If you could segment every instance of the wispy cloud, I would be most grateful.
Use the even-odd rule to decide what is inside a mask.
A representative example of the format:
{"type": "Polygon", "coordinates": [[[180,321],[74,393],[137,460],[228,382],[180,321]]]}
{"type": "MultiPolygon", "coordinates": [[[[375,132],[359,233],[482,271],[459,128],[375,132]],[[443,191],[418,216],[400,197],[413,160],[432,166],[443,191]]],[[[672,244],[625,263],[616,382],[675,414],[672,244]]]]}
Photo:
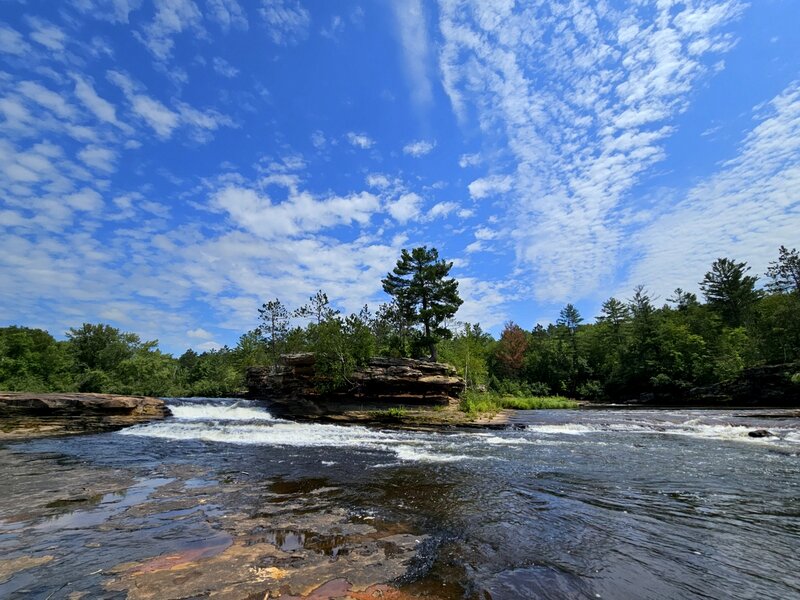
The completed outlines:
{"type": "Polygon", "coordinates": [[[207,0],[207,15],[219,25],[225,33],[232,29],[243,30],[247,30],[249,26],[249,22],[246,13],[236,0],[207,0]]]}
{"type": "Polygon", "coordinates": [[[214,57],[212,60],[212,67],[216,73],[227,78],[234,78],[239,74],[239,70],[224,59],[220,57],[214,57]]]}
{"type": "Polygon", "coordinates": [[[261,14],[270,38],[275,44],[288,45],[300,42],[307,37],[311,21],[310,13],[297,0],[262,0],[261,14]]]}
{"type": "Polygon", "coordinates": [[[27,20],[30,27],[31,27],[30,38],[39,44],[52,51],[60,51],[64,49],[67,37],[64,31],[57,26],[43,19],[33,17],[29,17],[27,20]]]}
{"type": "Polygon", "coordinates": [[[72,5],[85,14],[94,18],[109,21],[113,23],[128,23],[130,13],[138,9],[142,5],[142,0],[72,0],[72,5]]]}
{"type": "Polygon", "coordinates": [[[800,187],[800,81],[795,81],[759,111],[759,122],[744,138],[737,156],[721,165],[719,172],[694,186],[676,206],[664,210],[633,237],[631,251],[641,257],[632,268],[624,288],[643,283],[662,297],[678,285],[689,290],[695,289],[714,259],[724,256],[749,261],[757,273],[764,273],[769,261],[775,260],[779,244],[794,245],[797,239],[800,220],[800,200],[796,192],[800,187]]]}
{"type": "MultiPolygon", "coordinates": [[[[442,83],[461,122],[475,118],[486,135],[501,134],[516,167],[507,185],[513,196],[508,215],[509,229],[516,242],[518,259],[537,283],[532,293],[545,300],[584,297],[597,288],[610,274],[623,237],[612,216],[645,171],[665,156],[661,143],[673,131],[672,119],[686,108],[693,87],[702,75],[714,71],[707,56],[724,52],[735,42],[724,27],[739,15],[743,7],[737,0],[682,4],[648,1],[616,9],[607,3],[576,1],[567,6],[548,2],[517,8],[507,3],[440,1],[440,26],[445,41],[440,56],[442,83]]],[[[468,189],[475,199],[498,190],[496,175],[474,181],[468,189]]]]}
{"type": "Polygon", "coordinates": [[[430,153],[436,146],[436,141],[419,140],[406,144],[403,148],[403,152],[408,155],[412,156],[416,158],[424,156],[430,153]]]}
{"type": "Polygon", "coordinates": [[[30,52],[30,47],[21,34],[16,30],[8,26],[0,24],[0,52],[14,55],[23,56],[30,52]]]}
{"type": "Polygon", "coordinates": [[[174,45],[174,37],[185,31],[192,31],[196,34],[203,34],[202,13],[192,0],[159,0],[156,4],[156,10],[153,20],[144,27],[143,32],[137,35],[141,42],[145,45],[155,58],[161,61],[167,61],[171,56],[174,45]]]}
{"type": "Polygon", "coordinates": [[[400,0],[391,3],[397,26],[398,35],[403,50],[405,70],[408,78],[412,101],[418,106],[426,106],[432,102],[433,94],[430,73],[430,53],[426,19],[424,9],[421,0],[400,0]]]}
{"type": "Polygon", "coordinates": [[[193,138],[199,141],[207,141],[210,137],[211,133],[221,127],[234,125],[232,119],[212,109],[201,110],[195,108],[184,102],[176,102],[173,110],[157,99],[150,96],[145,92],[142,85],[134,81],[126,74],[119,71],[109,71],[108,79],[122,90],[128,101],[131,111],[153,129],[158,136],[163,139],[169,138],[178,127],[185,126],[189,128],[193,138]]]}

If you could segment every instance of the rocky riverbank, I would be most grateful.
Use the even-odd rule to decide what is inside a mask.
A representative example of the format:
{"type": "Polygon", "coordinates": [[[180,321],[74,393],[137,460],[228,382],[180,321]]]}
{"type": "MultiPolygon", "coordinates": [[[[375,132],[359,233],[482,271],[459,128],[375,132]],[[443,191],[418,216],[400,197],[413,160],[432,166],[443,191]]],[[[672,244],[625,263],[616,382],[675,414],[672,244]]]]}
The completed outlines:
{"type": "Polygon", "coordinates": [[[93,433],[115,430],[141,423],[164,418],[170,414],[163,400],[151,397],[82,393],[52,393],[0,392],[0,440],[93,433]]]}
{"type": "MultiPolygon", "coordinates": [[[[414,576],[435,550],[431,538],[406,521],[384,520],[370,511],[351,506],[340,497],[346,492],[320,478],[264,479],[236,469],[221,475],[199,464],[158,464],[147,470],[94,465],[47,453],[18,453],[0,447],[0,479],[11,482],[0,505],[0,539],[5,535],[0,568],[0,597],[39,597],[80,598],[120,596],[141,600],[211,597],[226,598],[277,598],[315,600],[334,598],[411,600],[417,596],[399,591],[397,585],[414,576]]],[[[437,595],[425,593],[424,598],[435,600],[437,595]]]]}

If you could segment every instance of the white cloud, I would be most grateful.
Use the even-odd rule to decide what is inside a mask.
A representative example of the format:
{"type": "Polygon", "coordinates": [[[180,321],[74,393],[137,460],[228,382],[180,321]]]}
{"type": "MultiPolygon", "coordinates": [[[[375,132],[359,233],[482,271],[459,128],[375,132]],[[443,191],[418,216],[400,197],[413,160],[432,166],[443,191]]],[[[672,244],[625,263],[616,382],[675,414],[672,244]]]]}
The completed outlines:
{"type": "Polygon", "coordinates": [[[577,0],[561,10],[544,10],[538,5],[440,0],[440,28],[444,41],[440,56],[441,80],[456,115],[463,124],[474,118],[487,137],[506,146],[515,166],[506,179],[494,175],[471,182],[469,191],[474,199],[498,192],[509,192],[507,222],[525,278],[536,280],[535,293],[541,299],[562,301],[591,295],[612,273],[624,236],[613,216],[645,172],[664,157],[663,140],[672,133],[674,117],[686,109],[691,91],[703,75],[711,73],[709,54],[727,51],[734,41],[724,29],[744,6],[736,0],[721,0],[715,3],[678,3],[647,0],[614,8],[607,4],[577,0]]]}
{"type": "Polygon", "coordinates": [[[511,190],[513,183],[513,178],[507,175],[503,176],[499,175],[495,175],[477,179],[472,182],[468,185],[470,196],[474,199],[482,199],[488,196],[505,193],[511,190]]]}
{"type": "Polygon", "coordinates": [[[193,31],[196,35],[204,32],[202,25],[202,14],[196,5],[192,0],[159,0],[156,4],[156,12],[152,21],[145,26],[142,34],[136,33],[138,38],[159,61],[167,61],[171,56],[174,45],[174,37],[186,30],[193,31]]]}
{"type": "Polygon", "coordinates": [[[411,192],[402,195],[395,201],[388,203],[387,209],[391,216],[400,223],[404,224],[410,220],[416,219],[420,215],[422,199],[418,194],[411,192]]]}
{"type": "Polygon", "coordinates": [[[189,128],[194,139],[201,142],[207,141],[213,131],[223,126],[234,126],[234,122],[228,117],[212,109],[202,110],[197,109],[183,102],[176,102],[175,110],[168,107],[158,100],[147,95],[141,90],[141,86],[132,80],[125,74],[118,71],[109,71],[108,78],[123,91],[130,105],[132,112],[150,126],[161,139],[168,139],[178,127],[184,126],[189,128]]]}
{"type": "Polygon", "coordinates": [[[511,296],[507,283],[464,276],[458,276],[459,286],[459,293],[464,302],[456,313],[456,318],[463,322],[480,323],[484,331],[502,324],[508,319],[506,304],[511,296]]]}
{"type": "Polygon", "coordinates": [[[397,25],[399,39],[403,49],[405,70],[408,78],[412,101],[419,106],[425,106],[430,104],[433,98],[432,87],[429,74],[430,66],[430,55],[426,22],[424,9],[421,0],[398,0],[391,3],[397,25]]]}
{"type": "Polygon", "coordinates": [[[78,153],[79,158],[86,164],[98,170],[109,173],[114,171],[114,163],[116,159],[116,152],[108,148],[91,145],[86,147],[78,153]]]}
{"type": "Polygon", "coordinates": [[[284,181],[274,178],[273,183],[288,185],[288,198],[282,202],[273,202],[269,196],[260,193],[253,189],[227,185],[213,196],[211,206],[216,210],[226,212],[236,225],[260,236],[269,239],[280,237],[297,237],[338,225],[368,225],[371,215],[380,209],[380,200],[369,192],[318,199],[308,192],[298,190],[294,185],[294,179],[284,181]]]}
{"type": "Polygon", "coordinates": [[[212,60],[212,69],[220,75],[227,78],[234,78],[239,74],[239,70],[224,59],[220,57],[214,57],[212,60]]]}
{"type": "Polygon", "coordinates": [[[363,133],[347,132],[346,137],[348,142],[355,147],[363,149],[368,149],[372,147],[375,142],[367,135],[363,133]]]}
{"type": "Polygon", "coordinates": [[[311,141],[313,146],[319,150],[323,149],[326,145],[327,141],[326,137],[322,131],[316,129],[311,135],[311,141]]]}
{"type": "Polygon", "coordinates": [[[215,336],[209,332],[204,329],[198,327],[187,331],[186,334],[189,338],[201,340],[210,340],[215,336]]]}
{"type": "Polygon", "coordinates": [[[38,18],[29,17],[27,20],[32,30],[30,34],[31,39],[52,51],[63,51],[67,37],[63,30],[49,22],[38,18]]]}
{"type": "Polygon", "coordinates": [[[466,219],[471,217],[475,215],[475,210],[473,209],[462,209],[457,212],[457,216],[462,219],[466,219]]]}
{"type": "Polygon", "coordinates": [[[231,29],[248,30],[249,23],[245,12],[236,0],[207,0],[208,16],[219,24],[223,31],[227,32],[231,29]]]}
{"type": "Polygon", "coordinates": [[[141,4],[141,0],[72,0],[72,4],[82,12],[94,18],[109,21],[113,23],[129,23],[129,14],[139,8],[141,4]]]}
{"type": "Polygon", "coordinates": [[[63,96],[48,89],[38,83],[31,81],[23,81],[17,84],[17,90],[31,101],[36,103],[48,109],[62,119],[73,119],[75,116],[75,109],[65,100],[63,96]]]}
{"type": "Polygon", "coordinates": [[[454,211],[458,208],[458,204],[454,202],[439,202],[432,207],[428,212],[428,217],[430,220],[442,217],[445,217],[454,211]]]}
{"type": "Polygon", "coordinates": [[[73,73],[73,78],[75,81],[75,96],[100,120],[114,125],[118,127],[125,128],[117,119],[115,106],[98,95],[91,82],[83,78],[79,75],[73,73]]]}
{"type": "Polygon", "coordinates": [[[262,0],[261,15],[267,27],[267,31],[270,38],[275,44],[288,45],[300,42],[307,37],[311,20],[309,12],[295,0],[262,0]]]}
{"type": "Polygon", "coordinates": [[[103,206],[103,199],[97,191],[89,188],[85,188],[77,192],[69,195],[64,198],[67,205],[77,210],[87,212],[97,212],[101,210],[103,206]]]}
{"type": "Polygon", "coordinates": [[[369,173],[366,178],[366,182],[368,186],[380,189],[385,189],[389,187],[392,183],[390,179],[384,174],[378,173],[369,173]]]}
{"type": "Polygon", "coordinates": [[[329,27],[324,27],[319,31],[322,36],[334,41],[337,41],[344,28],[344,21],[340,15],[332,15],[329,27]]]}
{"type": "Polygon", "coordinates": [[[168,108],[163,104],[157,100],[143,94],[136,94],[130,97],[131,107],[132,111],[146,122],[156,133],[160,138],[167,138],[171,136],[173,131],[179,124],[179,115],[168,108]]]}
{"type": "Polygon", "coordinates": [[[436,145],[435,141],[431,142],[426,140],[419,140],[406,144],[403,148],[403,152],[414,157],[420,157],[426,155],[432,151],[436,145]]]}
{"type": "Polygon", "coordinates": [[[756,274],[764,272],[769,261],[776,259],[778,246],[782,244],[792,247],[796,242],[800,228],[800,203],[796,192],[800,187],[800,80],[790,85],[759,112],[765,112],[760,121],[746,136],[736,157],[722,165],[717,173],[694,186],[674,207],[664,210],[633,236],[631,252],[640,257],[631,270],[623,289],[628,290],[641,282],[654,293],[666,297],[675,286],[697,291],[697,284],[715,259],[723,256],[749,262],[756,274]]]}
{"type": "Polygon", "coordinates": [[[459,159],[459,167],[464,168],[471,166],[477,166],[482,162],[482,158],[480,153],[474,153],[472,154],[462,154],[459,159]]]}
{"type": "Polygon", "coordinates": [[[30,52],[30,47],[19,32],[12,28],[6,25],[0,24],[0,52],[20,56],[24,56],[30,52]]]}

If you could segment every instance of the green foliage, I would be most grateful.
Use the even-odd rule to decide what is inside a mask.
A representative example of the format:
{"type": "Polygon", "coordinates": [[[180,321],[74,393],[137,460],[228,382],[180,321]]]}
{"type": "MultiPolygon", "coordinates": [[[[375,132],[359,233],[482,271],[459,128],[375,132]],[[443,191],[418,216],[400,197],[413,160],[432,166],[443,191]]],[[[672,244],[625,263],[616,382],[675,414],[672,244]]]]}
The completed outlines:
{"type": "Polygon", "coordinates": [[[463,408],[471,412],[484,412],[522,403],[512,399],[564,396],[586,400],[612,400],[652,393],[663,398],[680,397],[693,387],[736,378],[746,367],[800,361],[800,294],[797,289],[798,253],[782,246],[766,274],[771,280],[766,294],[755,289],[756,278],[746,275],[747,265],[723,258],[715,261],[701,285],[707,304],[679,287],[660,309],[643,286],[637,286],[627,303],[612,297],[604,302],[595,323],[584,323],[576,307],[567,303],[556,323],[527,330],[508,322],[497,341],[475,324],[457,324],[453,335],[444,325],[460,303],[456,281],[447,278],[451,265],[439,260],[437,251],[420,248],[403,252],[395,270],[382,281],[393,300],[372,314],[366,306],[356,314],[344,316],[331,307],[327,294],[319,290],[304,307],[292,312],[276,299],[261,305],[258,327],[241,335],[235,347],[197,352],[189,349],[177,359],[158,350],[156,341],[144,341],[138,336],[105,324],[85,324],[68,330],[65,341],[59,341],[44,330],[13,326],[0,328],[0,389],[27,391],[88,391],[129,394],[227,396],[243,392],[247,367],[272,364],[279,352],[316,352],[320,386],[347,391],[353,370],[365,364],[373,355],[408,356],[427,349],[455,367],[468,384],[463,408]],[[292,327],[290,314],[308,322],[292,327]]]}
{"type": "Polygon", "coordinates": [[[438,250],[422,246],[410,251],[403,249],[395,267],[382,281],[384,291],[393,297],[402,316],[408,323],[419,323],[422,327],[422,336],[418,339],[419,345],[428,349],[432,360],[437,360],[437,342],[451,336],[451,332],[443,325],[446,319],[452,318],[462,301],[458,294],[458,283],[455,279],[447,277],[453,264],[439,259],[438,250]]]}
{"type": "Polygon", "coordinates": [[[758,277],[744,275],[750,269],[745,262],[738,263],[727,258],[719,258],[713,263],[710,271],[706,273],[700,287],[704,294],[709,305],[714,309],[718,311],[728,325],[735,327],[742,324],[750,309],[759,299],[762,293],[754,288],[758,277]]]}
{"type": "Polygon", "coordinates": [[[772,280],[767,286],[769,290],[778,293],[792,293],[796,295],[800,295],[800,255],[796,249],[788,250],[785,246],[781,245],[779,249],[779,256],[777,261],[770,262],[767,272],[767,276],[772,280]]]}
{"type": "Polygon", "coordinates": [[[289,329],[289,312],[279,299],[275,299],[264,303],[258,311],[261,324],[259,329],[269,347],[271,362],[275,363],[279,354],[283,352],[289,329]]]}
{"type": "Polygon", "coordinates": [[[504,408],[522,410],[553,409],[578,408],[579,404],[575,401],[561,396],[531,396],[523,397],[502,395],[493,393],[468,391],[462,399],[460,406],[461,410],[472,415],[477,415],[485,413],[495,413],[504,408]]]}
{"type": "Polygon", "coordinates": [[[443,362],[453,365],[461,377],[465,380],[467,388],[474,388],[487,385],[489,380],[489,370],[488,359],[495,343],[490,335],[482,331],[481,327],[476,324],[464,323],[456,332],[451,339],[443,340],[439,345],[439,359],[443,362]]]}
{"type": "Polygon", "coordinates": [[[405,417],[407,413],[407,409],[403,406],[398,407],[392,407],[388,408],[386,412],[388,416],[397,419],[401,419],[405,417]]]}

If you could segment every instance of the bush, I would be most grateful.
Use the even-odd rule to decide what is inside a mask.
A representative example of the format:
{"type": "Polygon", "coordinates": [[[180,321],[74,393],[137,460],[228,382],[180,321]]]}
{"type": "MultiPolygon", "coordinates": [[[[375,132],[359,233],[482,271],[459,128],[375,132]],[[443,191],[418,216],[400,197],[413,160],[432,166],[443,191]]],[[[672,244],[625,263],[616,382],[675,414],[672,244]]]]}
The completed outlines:
{"type": "Polygon", "coordinates": [[[468,391],[463,398],[460,406],[461,410],[470,414],[493,413],[505,408],[521,410],[554,409],[562,409],[575,408],[579,406],[578,402],[561,396],[519,396],[501,395],[489,393],[479,393],[468,391]]]}

